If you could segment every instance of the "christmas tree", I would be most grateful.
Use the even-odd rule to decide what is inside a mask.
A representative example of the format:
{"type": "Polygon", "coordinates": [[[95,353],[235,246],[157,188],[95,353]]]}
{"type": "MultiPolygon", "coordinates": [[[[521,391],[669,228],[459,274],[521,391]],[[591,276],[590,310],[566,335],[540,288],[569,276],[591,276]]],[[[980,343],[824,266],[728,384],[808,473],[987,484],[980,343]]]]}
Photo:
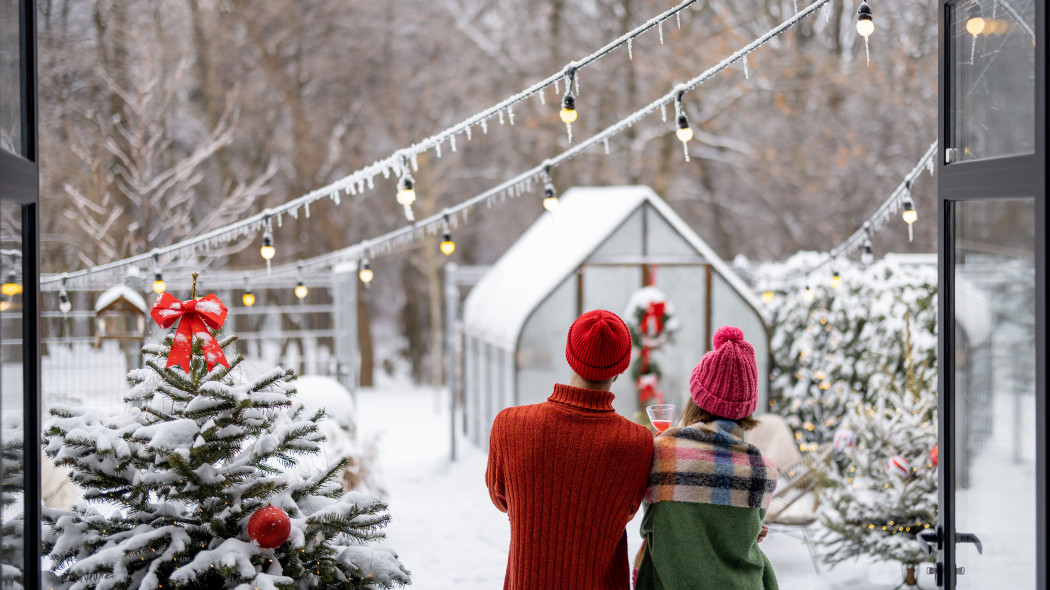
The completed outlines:
{"type": "Polygon", "coordinates": [[[849,402],[846,423],[834,435],[835,452],[827,463],[820,466],[822,485],[820,495],[824,505],[820,518],[826,530],[819,542],[827,548],[822,558],[831,565],[864,554],[899,562],[907,567],[906,583],[915,584],[915,568],[920,562],[934,561],[935,557],[926,554],[914,538],[920,531],[936,526],[938,516],[937,491],[936,367],[915,358],[911,339],[910,314],[905,314],[903,379],[898,377],[898,368],[890,363],[884,366],[879,394],[867,402],[857,397],[849,402]]]}
{"type": "Polygon", "coordinates": [[[0,444],[0,509],[4,515],[0,536],[2,543],[0,547],[3,557],[0,567],[0,587],[18,590],[23,589],[24,539],[24,515],[20,510],[24,501],[24,476],[23,431],[19,417],[5,417],[3,424],[2,446],[0,444]]]}
{"type": "Polygon", "coordinates": [[[180,321],[177,331],[161,344],[143,347],[145,368],[130,371],[126,410],[114,417],[72,407],[55,407],[45,434],[46,452],[58,465],[69,467],[86,500],[69,511],[45,509],[44,547],[55,573],[67,588],[158,588],[229,589],[387,588],[410,583],[409,574],[392,550],[373,545],[390,519],[386,506],[374,495],[346,491],[336,482],[347,464],[346,458],[302,481],[293,468],[302,457],[319,454],[324,438],[317,428],[324,410],[306,416],[292,384],[294,372],[276,369],[251,378],[240,367],[243,357],[226,362],[236,337],[214,338],[227,313],[215,295],[181,302],[165,292],[158,300],[151,315],[165,328],[180,321]]]}

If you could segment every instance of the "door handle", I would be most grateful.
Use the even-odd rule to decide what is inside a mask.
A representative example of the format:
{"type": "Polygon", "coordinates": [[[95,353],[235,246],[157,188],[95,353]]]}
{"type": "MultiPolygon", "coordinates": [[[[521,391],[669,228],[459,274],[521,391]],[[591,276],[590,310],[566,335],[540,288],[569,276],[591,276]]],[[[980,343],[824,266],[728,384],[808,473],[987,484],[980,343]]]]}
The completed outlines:
{"type": "Polygon", "coordinates": [[[935,531],[923,531],[918,534],[916,538],[917,541],[926,554],[930,555],[934,553],[934,551],[941,549],[941,535],[940,528],[939,525],[935,531]]]}
{"type": "Polygon", "coordinates": [[[977,536],[972,533],[955,533],[955,543],[970,543],[974,544],[979,554],[983,554],[983,545],[977,536]]]}

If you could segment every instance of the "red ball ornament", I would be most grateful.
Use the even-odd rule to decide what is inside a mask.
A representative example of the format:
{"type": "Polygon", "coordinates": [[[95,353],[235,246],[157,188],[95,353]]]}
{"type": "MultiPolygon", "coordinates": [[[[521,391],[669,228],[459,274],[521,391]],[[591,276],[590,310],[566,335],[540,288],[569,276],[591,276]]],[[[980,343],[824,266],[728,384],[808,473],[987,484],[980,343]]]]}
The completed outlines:
{"type": "Polygon", "coordinates": [[[938,466],[939,462],[939,445],[935,445],[930,452],[930,460],[933,466],[938,466]]]}
{"type": "Polygon", "coordinates": [[[290,519],[284,510],[276,506],[268,505],[256,510],[250,518],[247,527],[249,537],[264,548],[276,548],[283,544],[290,536],[291,524],[290,519]]]}

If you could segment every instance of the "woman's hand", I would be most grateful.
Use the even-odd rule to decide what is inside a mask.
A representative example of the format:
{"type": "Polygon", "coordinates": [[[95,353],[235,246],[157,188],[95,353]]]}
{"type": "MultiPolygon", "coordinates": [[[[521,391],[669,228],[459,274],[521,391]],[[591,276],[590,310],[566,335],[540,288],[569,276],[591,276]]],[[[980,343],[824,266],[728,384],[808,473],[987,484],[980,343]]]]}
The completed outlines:
{"type": "Polygon", "coordinates": [[[757,538],[757,542],[762,542],[767,535],[769,529],[765,524],[761,525],[761,530],[757,538]]]}

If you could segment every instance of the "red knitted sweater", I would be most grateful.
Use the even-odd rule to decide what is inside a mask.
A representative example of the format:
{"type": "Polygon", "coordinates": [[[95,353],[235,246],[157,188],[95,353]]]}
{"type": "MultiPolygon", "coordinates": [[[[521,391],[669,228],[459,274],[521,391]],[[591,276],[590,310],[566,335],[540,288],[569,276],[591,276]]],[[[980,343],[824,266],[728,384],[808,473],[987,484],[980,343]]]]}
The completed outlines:
{"type": "Polygon", "coordinates": [[[514,590],[558,589],[627,590],[630,585],[625,527],[638,508],[646,490],[653,449],[653,437],[647,429],[614,413],[611,392],[583,389],[558,384],[546,403],[504,409],[494,420],[491,432],[486,481],[493,503],[511,518],[511,543],[504,588],[514,590]]]}

